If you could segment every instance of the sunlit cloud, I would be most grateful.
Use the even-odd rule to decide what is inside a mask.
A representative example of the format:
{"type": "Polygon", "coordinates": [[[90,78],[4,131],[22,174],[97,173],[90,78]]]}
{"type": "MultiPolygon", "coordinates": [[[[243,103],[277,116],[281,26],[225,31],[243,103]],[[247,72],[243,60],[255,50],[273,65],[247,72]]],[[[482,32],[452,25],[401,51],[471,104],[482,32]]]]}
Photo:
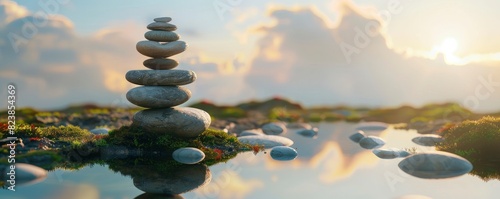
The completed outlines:
{"type": "MultiPolygon", "coordinates": [[[[462,49],[467,47],[462,34],[450,34],[435,42],[435,46],[427,49],[411,46],[404,48],[391,44],[392,39],[387,32],[388,27],[398,22],[394,20],[388,21],[380,14],[384,11],[367,6],[360,6],[349,1],[342,1],[333,5],[330,13],[324,13],[325,9],[319,9],[314,5],[285,6],[270,2],[263,5],[234,7],[227,23],[223,27],[230,34],[218,34],[201,31],[193,26],[179,32],[187,31],[187,42],[189,46],[185,53],[172,57],[180,62],[178,69],[194,70],[197,74],[198,80],[187,87],[194,92],[190,102],[208,98],[215,103],[232,104],[250,99],[262,99],[278,95],[292,99],[307,106],[341,104],[372,106],[391,106],[406,104],[417,106],[432,102],[454,101],[462,104],[468,96],[474,95],[476,85],[480,84],[478,78],[492,76],[494,80],[500,78],[500,72],[494,68],[500,61],[499,52],[463,54],[462,49]],[[203,35],[231,35],[220,42],[221,38],[208,38],[203,35]],[[349,45],[356,50],[346,55],[342,45],[349,45]]],[[[135,43],[143,38],[146,27],[124,20],[88,35],[81,35],[75,31],[73,22],[62,16],[50,15],[47,25],[40,28],[35,36],[21,43],[19,52],[15,53],[11,43],[4,38],[0,38],[2,74],[15,70],[19,77],[8,76],[0,82],[17,82],[24,90],[19,90],[25,96],[34,96],[18,105],[51,108],[75,103],[92,102],[103,104],[111,103],[134,85],[126,82],[123,76],[130,69],[145,69],[141,63],[146,58],[135,51],[135,43]],[[42,102],[36,98],[48,97],[54,91],[58,91],[59,100],[42,102]],[[31,84],[35,78],[40,85],[45,85],[45,90],[33,90],[36,86],[31,84]]],[[[4,0],[2,4],[5,8],[0,14],[6,16],[0,27],[2,34],[10,32],[22,35],[23,18],[32,19],[33,15],[17,4],[4,0]]],[[[500,109],[494,98],[500,96],[500,92],[493,92],[490,98],[481,101],[477,111],[500,109]]],[[[180,27],[188,25],[176,24],[180,27]]]]}
{"type": "Polygon", "coordinates": [[[229,170],[224,170],[218,176],[214,176],[213,180],[207,185],[195,190],[195,194],[199,196],[204,196],[208,198],[216,197],[222,199],[241,199],[245,198],[248,194],[253,192],[257,189],[263,187],[264,183],[259,180],[255,179],[244,179],[238,175],[235,171],[229,170]]]}
{"type": "Polygon", "coordinates": [[[73,184],[65,184],[59,191],[55,193],[49,198],[60,199],[72,198],[75,199],[96,199],[100,198],[98,188],[93,185],[87,184],[71,185],[73,184]]]}

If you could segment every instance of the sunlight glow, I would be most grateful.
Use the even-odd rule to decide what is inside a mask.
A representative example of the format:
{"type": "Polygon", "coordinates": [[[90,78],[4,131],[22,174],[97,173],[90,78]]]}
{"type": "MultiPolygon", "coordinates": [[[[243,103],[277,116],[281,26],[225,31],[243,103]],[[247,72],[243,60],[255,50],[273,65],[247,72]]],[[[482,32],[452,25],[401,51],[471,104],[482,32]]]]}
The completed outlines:
{"type": "Polygon", "coordinates": [[[456,39],[454,38],[449,38],[451,37],[447,38],[441,43],[440,50],[443,54],[448,55],[453,55],[456,51],[458,47],[458,43],[456,39]]]}

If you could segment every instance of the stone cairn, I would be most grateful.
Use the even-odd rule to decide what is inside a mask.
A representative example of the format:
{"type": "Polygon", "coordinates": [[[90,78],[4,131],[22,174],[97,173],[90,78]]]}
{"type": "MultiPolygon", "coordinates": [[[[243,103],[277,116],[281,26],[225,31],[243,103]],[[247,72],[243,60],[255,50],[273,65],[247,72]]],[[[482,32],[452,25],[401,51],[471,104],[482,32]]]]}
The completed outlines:
{"type": "Polygon", "coordinates": [[[150,133],[168,133],[180,137],[192,138],[197,136],[206,130],[209,126],[211,122],[210,115],[205,111],[193,108],[185,107],[176,107],[187,101],[191,96],[191,91],[181,86],[193,83],[196,79],[196,75],[193,71],[183,70],[172,70],[180,64],[175,60],[167,58],[183,52],[187,48],[187,44],[183,41],[179,41],[179,35],[174,32],[178,27],[170,23],[171,17],[161,17],[156,19],[146,27],[151,31],[146,32],[144,36],[148,40],[138,42],[136,46],[137,51],[142,54],[151,58],[144,61],[143,65],[150,69],[142,70],[132,70],[127,72],[126,79],[130,82],[141,86],[132,89],[127,92],[126,96],[129,101],[134,104],[148,109],[137,112],[133,117],[133,124],[138,126],[150,133]]]}

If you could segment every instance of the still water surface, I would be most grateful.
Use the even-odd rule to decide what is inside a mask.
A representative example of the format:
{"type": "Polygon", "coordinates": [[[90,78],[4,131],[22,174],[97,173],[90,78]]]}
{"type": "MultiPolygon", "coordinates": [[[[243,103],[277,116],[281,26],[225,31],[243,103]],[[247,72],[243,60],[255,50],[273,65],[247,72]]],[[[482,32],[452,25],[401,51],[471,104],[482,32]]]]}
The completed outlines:
{"type": "MultiPolygon", "coordinates": [[[[316,125],[319,129],[318,137],[314,139],[298,135],[293,130],[284,135],[295,141],[292,147],[297,149],[299,155],[297,159],[290,161],[282,162],[274,160],[269,156],[269,151],[255,155],[250,152],[241,154],[226,163],[220,163],[209,168],[212,176],[211,182],[205,186],[184,194],[179,198],[194,199],[212,198],[231,199],[245,198],[252,199],[276,198],[291,199],[318,198],[358,198],[391,199],[411,195],[437,199],[446,198],[500,198],[500,181],[494,180],[486,182],[477,177],[468,174],[455,178],[436,180],[419,179],[402,172],[397,165],[401,159],[379,159],[369,150],[363,149],[347,138],[355,132],[356,124],[340,122],[338,123],[321,123],[316,125]]],[[[0,198],[19,199],[32,198],[91,199],[98,198],[121,199],[144,198],[143,192],[135,187],[131,178],[109,170],[107,166],[96,165],[92,167],[86,167],[78,171],[67,171],[61,170],[50,172],[45,181],[36,184],[18,187],[16,192],[5,190],[0,190],[0,198]]],[[[425,151],[434,150],[434,147],[425,147],[414,144],[411,139],[419,135],[415,131],[397,130],[390,128],[382,132],[365,132],[369,135],[381,136],[386,142],[385,148],[410,148],[414,147],[419,151],[425,151]]]]}

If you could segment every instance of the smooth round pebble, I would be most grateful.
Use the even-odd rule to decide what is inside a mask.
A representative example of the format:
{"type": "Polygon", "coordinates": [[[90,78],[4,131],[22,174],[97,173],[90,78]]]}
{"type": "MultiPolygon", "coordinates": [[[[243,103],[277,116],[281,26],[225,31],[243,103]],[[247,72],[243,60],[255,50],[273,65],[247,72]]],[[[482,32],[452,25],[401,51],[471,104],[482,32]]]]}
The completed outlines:
{"type": "Polygon", "coordinates": [[[399,153],[399,157],[406,157],[412,155],[411,153],[405,150],[401,150],[399,153]]]}
{"type": "Polygon", "coordinates": [[[368,149],[373,149],[383,147],[381,146],[385,145],[385,141],[382,139],[378,137],[374,136],[368,136],[363,138],[359,141],[359,145],[363,148],[368,149]]]}
{"type": "Polygon", "coordinates": [[[177,161],[178,162],[185,164],[195,164],[200,162],[205,158],[205,154],[200,150],[196,148],[190,147],[186,147],[184,148],[180,148],[174,151],[172,154],[173,159],[177,161]]]}
{"type": "Polygon", "coordinates": [[[144,36],[147,40],[161,42],[169,42],[176,41],[180,39],[180,37],[177,33],[173,32],[164,31],[160,31],[152,30],[154,31],[149,31],[144,34],[144,36]]]}
{"type": "Polygon", "coordinates": [[[277,122],[271,122],[273,123],[268,123],[263,125],[262,128],[261,128],[264,133],[270,135],[278,135],[286,133],[287,130],[285,125],[283,124],[285,123],[277,122]]]}
{"type": "Polygon", "coordinates": [[[156,58],[160,58],[169,57],[180,53],[185,51],[187,47],[187,44],[183,41],[176,41],[164,43],[161,43],[153,41],[141,41],[136,44],[136,50],[140,53],[146,56],[156,58]]]}
{"type": "Polygon", "coordinates": [[[90,130],[91,133],[95,135],[103,135],[108,134],[109,130],[108,128],[97,128],[90,130]]]}
{"type": "Polygon", "coordinates": [[[167,22],[153,22],[148,25],[147,28],[151,30],[157,30],[170,31],[174,31],[178,28],[176,26],[167,22]]]}
{"type": "Polygon", "coordinates": [[[382,159],[392,159],[401,157],[400,155],[403,150],[394,148],[390,148],[392,149],[374,149],[372,152],[378,157],[382,159]]]}
{"type": "Polygon", "coordinates": [[[431,152],[426,152],[412,155],[402,160],[398,165],[401,170],[408,174],[419,178],[430,179],[436,179],[449,178],[463,175],[470,172],[473,168],[473,165],[467,160],[457,155],[446,152],[435,151],[431,152]]]}
{"type": "Polygon", "coordinates": [[[271,157],[275,160],[283,161],[287,161],[292,160],[296,158],[298,154],[296,150],[293,148],[286,146],[277,146],[272,148],[270,153],[271,157]]]}
{"type": "Polygon", "coordinates": [[[154,21],[157,22],[162,22],[166,23],[171,21],[173,19],[170,17],[157,17],[159,18],[154,18],[154,21]]]}
{"type": "Polygon", "coordinates": [[[167,133],[181,137],[193,138],[199,135],[205,131],[209,126],[211,122],[211,116],[206,112],[199,109],[187,107],[172,107],[174,108],[152,109],[142,110],[133,115],[133,124],[138,126],[151,133],[167,133]]]}
{"type": "Polygon", "coordinates": [[[358,131],[350,136],[349,137],[350,140],[356,143],[359,143],[360,140],[366,137],[365,133],[363,131],[359,130],[358,131]]]}
{"type": "Polygon", "coordinates": [[[363,122],[365,123],[360,123],[356,129],[356,130],[369,131],[382,131],[387,129],[388,128],[388,124],[380,122],[363,122]]]}
{"type": "Polygon", "coordinates": [[[289,146],[293,144],[294,142],[288,138],[274,135],[254,135],[252,136],[248,136],[238,137],[238,140],[242,143],[253,145],[261,145],[265,147],[266,149],[278,146],[289,146]]]}
{"type": "Polygon", "coordinates": [[[134,84],[140,85],[155,86],[169,86],[184,85],[192,83],[196,80],[196,75],[193,71],[181,70],[158,70],[160,71],[154,70],[131,70],[126,73],[126,79],[130,82],[134,84]]]}
{"type": "Polygon", "coordinates": [[[148,68],[155,70],[169,70],[175,68],[179,63],[175,60],[171,59],[155,58],[153,59],[148,59],[143,62],[143,65],[148,68]]]}
{"type": "Polygon", "coordinates": [[[239,136],[245,136],[260,135],[265,135],[262,131],[261,129],[251,129],[249,130],[245,130],[240,133],[239,136]]]}
{"type": "Polygon", "coordinates": [[[296,132],[298,134],[304,137],[314,138],[315,137],[318,135],[318,128],[314,128],[312,129],[303,129],[296,132]]]}
{"type": "Polygon", "coordinates": [[[175,86],[140,86],[132,89],[127,92],[126,97],[130,102],[138,106],[149,108],[166,108],[176,106],[181,104],[187,101],[191,96],[191,92],[187,88],[175,86]]]}
{"type": "Polygon", "coordinates": [[[417,144],[423,146],[434,146],[439,143],[445,140],[440,136],[438,135],[429,134],[427,135],[423,135],[413,138],[412,141],[417,144]]]}

